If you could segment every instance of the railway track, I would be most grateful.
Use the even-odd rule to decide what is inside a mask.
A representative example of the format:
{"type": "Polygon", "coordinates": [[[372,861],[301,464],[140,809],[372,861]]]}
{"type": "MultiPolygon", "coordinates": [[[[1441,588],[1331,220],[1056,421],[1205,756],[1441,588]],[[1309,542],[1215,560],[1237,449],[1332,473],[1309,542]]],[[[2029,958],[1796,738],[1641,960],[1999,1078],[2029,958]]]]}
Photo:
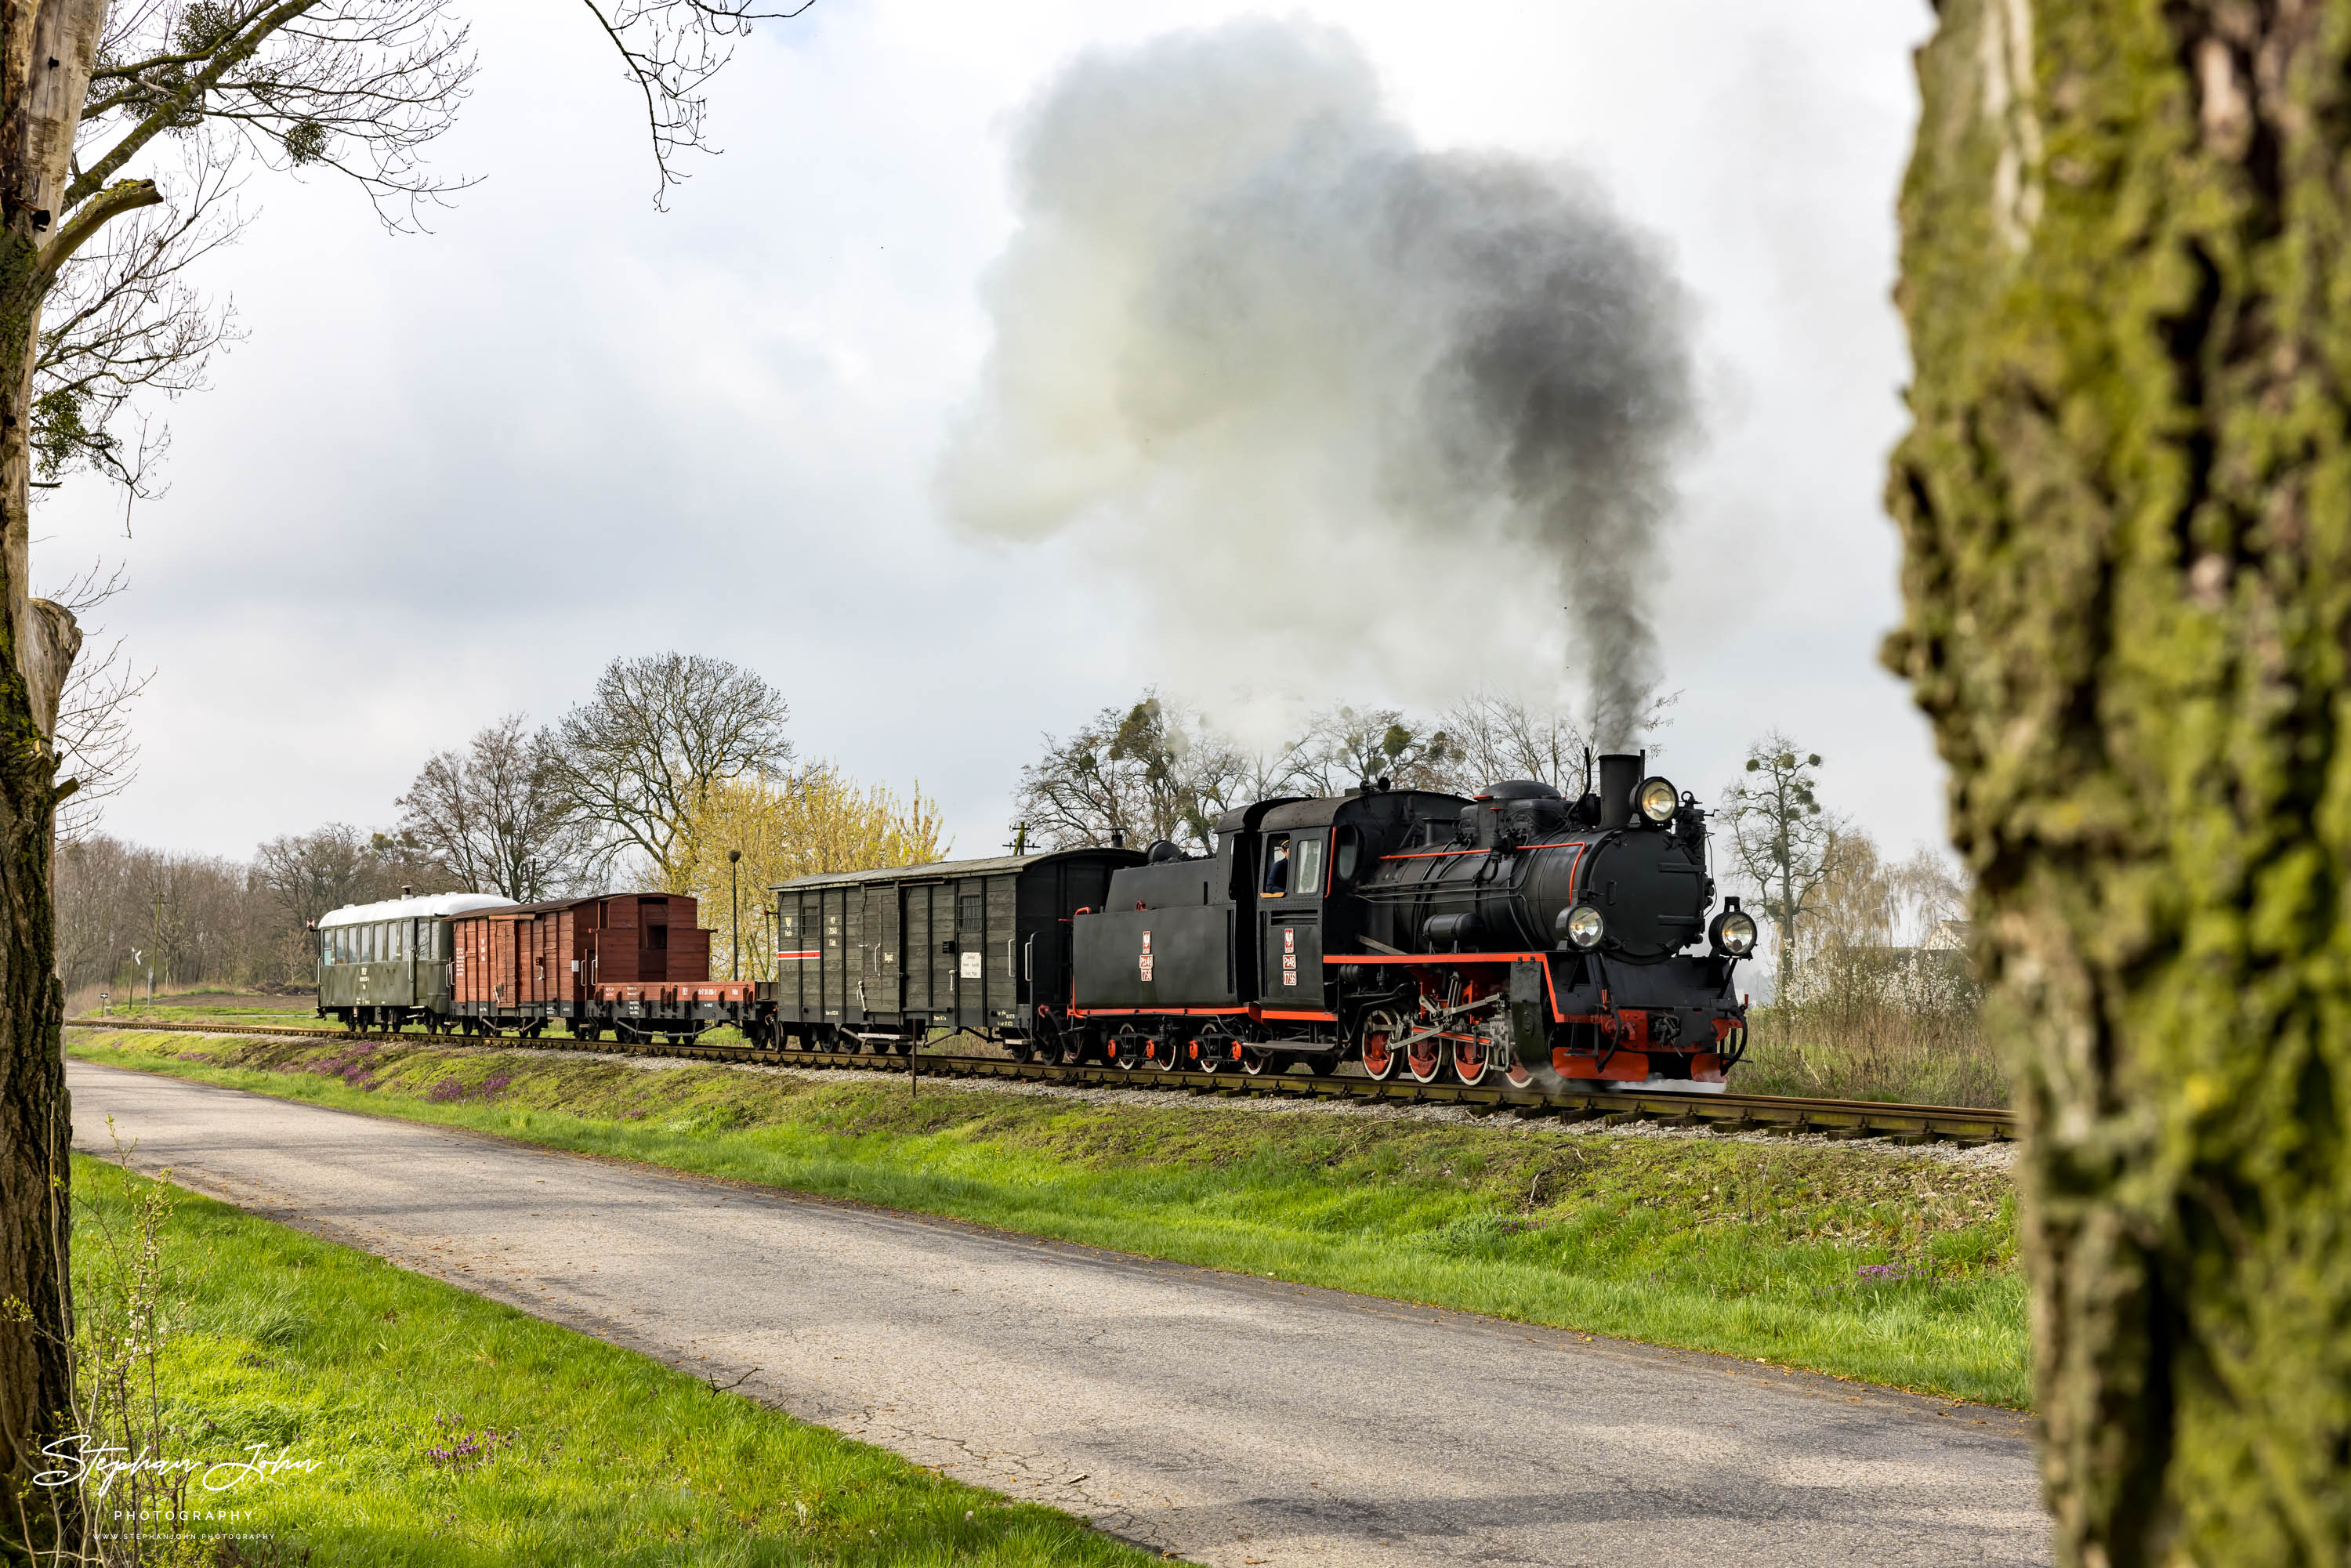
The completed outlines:
{"type": "Polygon", "coordinates": [[[196,1034],[245,1034],[326,1040],[495,1044],[505,1049],[553,1049],[959,1079],[1029,1081],[1092,1087],[1138,1088],[1210,1096],[1263,1096],[1375,1103],[1456,1105],[1476,1113],[1604,1122],[1612,1125],[1641,1121],[1715,1131],[1826,1134],[1831,1137],[1887,1137],[1909,1145],[1942,1141],[1971,1145],[2013,1140],[2016,1134],[2013,1113],[1997,1109],[1899,1104],[1768,1095],[1635,1091],[1512,1089],[1506,1085],[1376,1082],[1358,1076],[1252,1075],[1019,1062],[995,1057],[918,1053],[911,1057],[716,1045],[503,1037],[492,1042],[467,1037],[236,1023],[214,1026],[84,1018],[68,1021],[68,1027],[196,1034]]]}

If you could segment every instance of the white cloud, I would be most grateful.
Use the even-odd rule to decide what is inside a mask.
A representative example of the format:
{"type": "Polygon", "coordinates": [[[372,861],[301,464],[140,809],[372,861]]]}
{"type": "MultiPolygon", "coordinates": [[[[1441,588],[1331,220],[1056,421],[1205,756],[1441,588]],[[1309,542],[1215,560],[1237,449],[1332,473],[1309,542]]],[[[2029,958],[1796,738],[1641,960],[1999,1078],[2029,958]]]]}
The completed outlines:
{"type": "MultiPolygon", "coordinates": [[[[700,162],[666,216],[650,210],[651,170],[624,83],[565,7],[473,6],[486,70],[441,164],[488,177],[424,237],[385,237],[356,193],[324,182],[261,184],[262,219],[212,270],[253,331],[205,392],[173,407],[172,493],[139,512],[125,545],[109,497],[70,492],[37,517],[37,574],[53,581],[99,547],[130,554],[135,587],[103,617],[162,672],[142,714],[143,778],[111,813],[115,831],[225,854],[330,818],[381,823],[421,758],[514,707],[552,717],[611,655],[679,645],[756,665],[791,695],[802,750],[941,796],[962,851],[991,851],[1036,737],[1171,673],[1133,629],[1133,603],[1070,548],[982,546],[943,526],[929,476],[988,345],[979,283],[1009,235],[1008,147],[1019,108],[1075,53],[1248,12],[1244,5],[881,3],[766,28],[717,85],[713,129],[726,156],[700,162]]],[[[1697,299],[1710,443],[1683,476],[1685,517],[1673,536],[1668,683],[1686,691],[1666,760],[1686,785],[1711,795],[1751,735],[1777,723],[1828,756],[1828,794],[1896,843],[1940,835],[1940,779],[1921,723],[1873,653],[1896,612],[1895,538],[1877,505],[1906,365],[1892,309],[1893,199],[1915,112],[1908,54],[1929,22],[1924,4],[1397,6],[1365,3],[1303,7],[1356,37],[1419,142],[1566,158],[1593,172],[1617,209],[1666,241],[1697,299]]]]}

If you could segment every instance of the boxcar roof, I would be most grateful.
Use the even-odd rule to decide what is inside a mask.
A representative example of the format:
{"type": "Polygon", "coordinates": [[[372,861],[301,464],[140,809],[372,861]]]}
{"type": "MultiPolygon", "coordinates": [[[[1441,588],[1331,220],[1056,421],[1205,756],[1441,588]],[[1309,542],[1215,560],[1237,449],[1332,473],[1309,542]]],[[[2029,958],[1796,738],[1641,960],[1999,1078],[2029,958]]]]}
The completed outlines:
{"type": "Polygon", "coordinates": [[[475,894],[451,894],[404,898],[339,908],[317,919],[316,928],[324,929],[351,925],[399,919],[455,915],[510,905],[510,901],[498,896],[475,894]]]}
{"type": "Polygon", "coordinates": [[[692,894],[674,894],[653,892],[626,892],[584,895],[525,904],[501,904],[496,907],[475,912],[495,918],[521,917],[611,901],[628,899],[694,900],[692,894]]]}
{"type": "Polygon", "coordinates": [[[1040,863],[1087,855],[1113,855],[1139,864],[1145,857],[1138,851],[1089,845],[1085,848],[963,861],[954,861],[845,873],[815,873],[768,885],[769,891],[883,881],[917,880],[1018,872],[1040,863]]]}

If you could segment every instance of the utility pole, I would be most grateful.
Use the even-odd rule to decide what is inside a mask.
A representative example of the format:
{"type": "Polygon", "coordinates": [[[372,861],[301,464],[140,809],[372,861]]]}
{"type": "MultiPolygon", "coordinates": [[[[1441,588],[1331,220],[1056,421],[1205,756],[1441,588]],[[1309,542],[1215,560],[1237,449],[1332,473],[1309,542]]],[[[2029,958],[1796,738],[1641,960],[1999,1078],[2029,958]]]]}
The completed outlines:
{"type": "Polygon", "coordinates": [[[732,906],[732,925],[730,939],[731,978],[740,981],[740,913],[738,864],[743,853],[738,847],[728,851],[732,906]]]}
{"type": "Polygon", "coordinates": [[[1016,856],[1025,855],[1026,822],[1016,823],[1016,838],[1007,848],[1010,848],[1016,856]]]}

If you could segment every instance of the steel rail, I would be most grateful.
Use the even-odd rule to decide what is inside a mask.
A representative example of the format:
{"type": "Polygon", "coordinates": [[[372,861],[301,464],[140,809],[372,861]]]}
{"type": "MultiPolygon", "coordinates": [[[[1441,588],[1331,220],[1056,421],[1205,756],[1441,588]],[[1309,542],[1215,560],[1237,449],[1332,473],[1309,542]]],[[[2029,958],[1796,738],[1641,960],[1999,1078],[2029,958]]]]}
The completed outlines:
{"type": "Polygon", "coordinates": [[[991,1079],[1175,1091],[1210,1096],[1270,1095],[1301,1100],[1457,1105],[1474,1113],[1624,1124],[1639,1121],[1724,1133],[1819,1134],[1834,1138],[1887,1137],[1904,1145],[1944,1141],[1971,1145],[2015,1139],[2015,1117],[2006,1110],[1762,1095],[1634,1090],[1518,1089],[1496,1081],[1476,1085],[1294,1073],[1251,1075],[1237,1071],[1207,1072],[1029,1062],[982,1056],[868,1054],[690,1043],[389,1032],[259,1024],[204,1024],[85,1018],[68,1020],[67,1027],[201,1034],[239,1034],[356,1041],[445,1043],[667,1057],[964,1079],[991,1079]]]}

